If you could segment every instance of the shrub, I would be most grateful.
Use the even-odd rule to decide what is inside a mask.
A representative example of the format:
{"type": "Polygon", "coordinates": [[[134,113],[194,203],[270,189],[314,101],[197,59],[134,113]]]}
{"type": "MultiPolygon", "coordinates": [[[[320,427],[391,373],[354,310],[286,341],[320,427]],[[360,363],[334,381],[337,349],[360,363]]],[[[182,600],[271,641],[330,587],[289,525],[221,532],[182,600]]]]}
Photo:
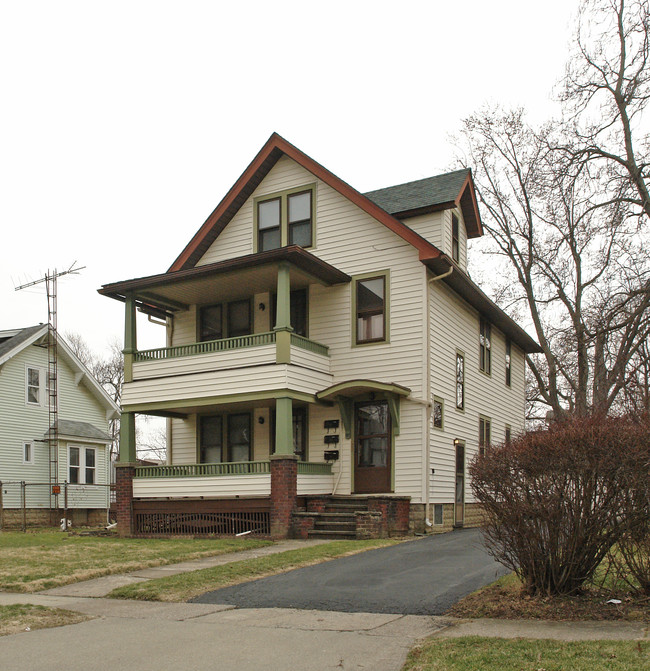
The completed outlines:
{"type": "Polygon", "coordinates": [[[647,490],[650,437],[650,423],[634,423],[629,419],[591,417],[567,420],[546,430],[523,435],[507,445],[491,450],[483,457],[476,457],[470,467],[474,495],[483,506],[486,518],[484,533],[487,547],[494,557],[519,575],[528,594],[577,594],[613,546],[627,535],[638,539],[648,516],[647,497],[643,500],[647,490]]]}

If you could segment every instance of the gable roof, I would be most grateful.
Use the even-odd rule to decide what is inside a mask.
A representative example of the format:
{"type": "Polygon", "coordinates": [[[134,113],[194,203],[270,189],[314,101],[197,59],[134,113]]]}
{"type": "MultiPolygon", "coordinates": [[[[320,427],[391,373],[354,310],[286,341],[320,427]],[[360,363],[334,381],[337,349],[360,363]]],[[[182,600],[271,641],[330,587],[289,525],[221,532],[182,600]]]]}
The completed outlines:
{"type": "MultiPolygon", "coordinates": [[[[7,361],[29,346],[46,336],[48,332],[48,324],[40,324],[38,325],[19,329],[0,331],[0,367],[7,361]]],[[[59,355],[86,381],[86,385],[90,392],[113,417],[119,416],[119,408],[70,348],[59,334],[57,341],[59,348],[59,355]]]]}
{"type": "Polygon", "coordinates": [[[203,255],[247,199],[281,157],[286,155],[398,235],[418,249],[421,259],[437,257],[441,254],[440,250],[374,202],[359,192],[274,132],[260,151],[171,266],[169,272],[187,269],[193,267],[203,255]]]}
{"type": "Polygon", "coordinates": [[[368,192],[363,195],[397,218],[402,219],[456,206],[461,209],[467,230],[468,237],[472,238],[482,236],[482,228],[470,169],[466,168],[447,173],[368,192]]]}

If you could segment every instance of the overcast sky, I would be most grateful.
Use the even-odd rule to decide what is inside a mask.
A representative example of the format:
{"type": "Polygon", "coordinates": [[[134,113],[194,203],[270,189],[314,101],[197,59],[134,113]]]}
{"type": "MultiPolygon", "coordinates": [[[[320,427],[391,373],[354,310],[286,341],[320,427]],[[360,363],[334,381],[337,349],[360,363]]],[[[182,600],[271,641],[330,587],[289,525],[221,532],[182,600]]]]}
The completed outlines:
{"type": "MultiPolygon", "coordinates": [[[[464,119],[486,102],[525,106],[537,121],[554,114],[551,90],[564,71],[578,0],[547,0],[542,4],[510,0],[438,2],[331,0],[327,2],[221,2],[0,0],[0,278],[1,330],[48,321],[44,287],[15,292],[14,287],[76,262],[86,270],[59,281],[59,331],[80,333],[96,351],[102,351],[113,337],[123,339],[123,306],[96,293],[102,284],[165,271],[274,130],[361,192],[445,172],[452,162],[454,149],[449,140],[464,119]]],[[[152,327],[139,329],[139,347],[164,346],[164,329],[152,327]]]]}

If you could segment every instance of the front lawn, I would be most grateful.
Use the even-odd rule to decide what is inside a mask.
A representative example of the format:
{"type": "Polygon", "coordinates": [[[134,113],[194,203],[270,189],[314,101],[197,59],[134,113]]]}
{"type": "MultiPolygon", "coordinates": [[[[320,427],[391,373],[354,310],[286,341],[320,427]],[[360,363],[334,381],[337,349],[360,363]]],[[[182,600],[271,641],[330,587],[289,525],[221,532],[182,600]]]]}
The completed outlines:
{"type": "Polygon", "coordinates": [[[487,638],[474,636],[454,639],[433,638],[418,646],[410,652],[402,671],[618,671],[648,671],[650,667],[650,643],[646,641],[607,641],[567,642],[544,640],[487,638]]]}
{"type": "Polygon", "coordinates": [[[107,537],[81,536],[72,535],[56,530],[40,530],[36,532],[0,532],[0,590],[19,592],[32,592],[112,574],[122,573],[149,567],[174,563],[269,545],[271,541],[246,538],[195,539],[189,538],[149,539],[127,539],[114,536],[107,537]]]}

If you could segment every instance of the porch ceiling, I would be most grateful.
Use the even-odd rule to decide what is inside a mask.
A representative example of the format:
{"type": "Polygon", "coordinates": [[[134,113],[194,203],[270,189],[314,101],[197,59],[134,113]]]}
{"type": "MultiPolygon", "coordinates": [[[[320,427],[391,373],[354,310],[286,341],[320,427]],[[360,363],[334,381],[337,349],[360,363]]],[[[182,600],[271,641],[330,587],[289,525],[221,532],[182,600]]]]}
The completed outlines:
{"type": "Polygon", "coordinates": [[[291,289],[303,288],[314,282],[327,286],[351,281],[351,277],[298,246],[290,246],[184,270],[139,278],[106,285],[99,289],[99,293],[122,301],[131,292],[136,298],[142,311],[158,314],[183,310],[194,304],[244,298],[256,293],[274,292],[277,287],[277,272],[280,261],[290,263],[291,289]]]}

